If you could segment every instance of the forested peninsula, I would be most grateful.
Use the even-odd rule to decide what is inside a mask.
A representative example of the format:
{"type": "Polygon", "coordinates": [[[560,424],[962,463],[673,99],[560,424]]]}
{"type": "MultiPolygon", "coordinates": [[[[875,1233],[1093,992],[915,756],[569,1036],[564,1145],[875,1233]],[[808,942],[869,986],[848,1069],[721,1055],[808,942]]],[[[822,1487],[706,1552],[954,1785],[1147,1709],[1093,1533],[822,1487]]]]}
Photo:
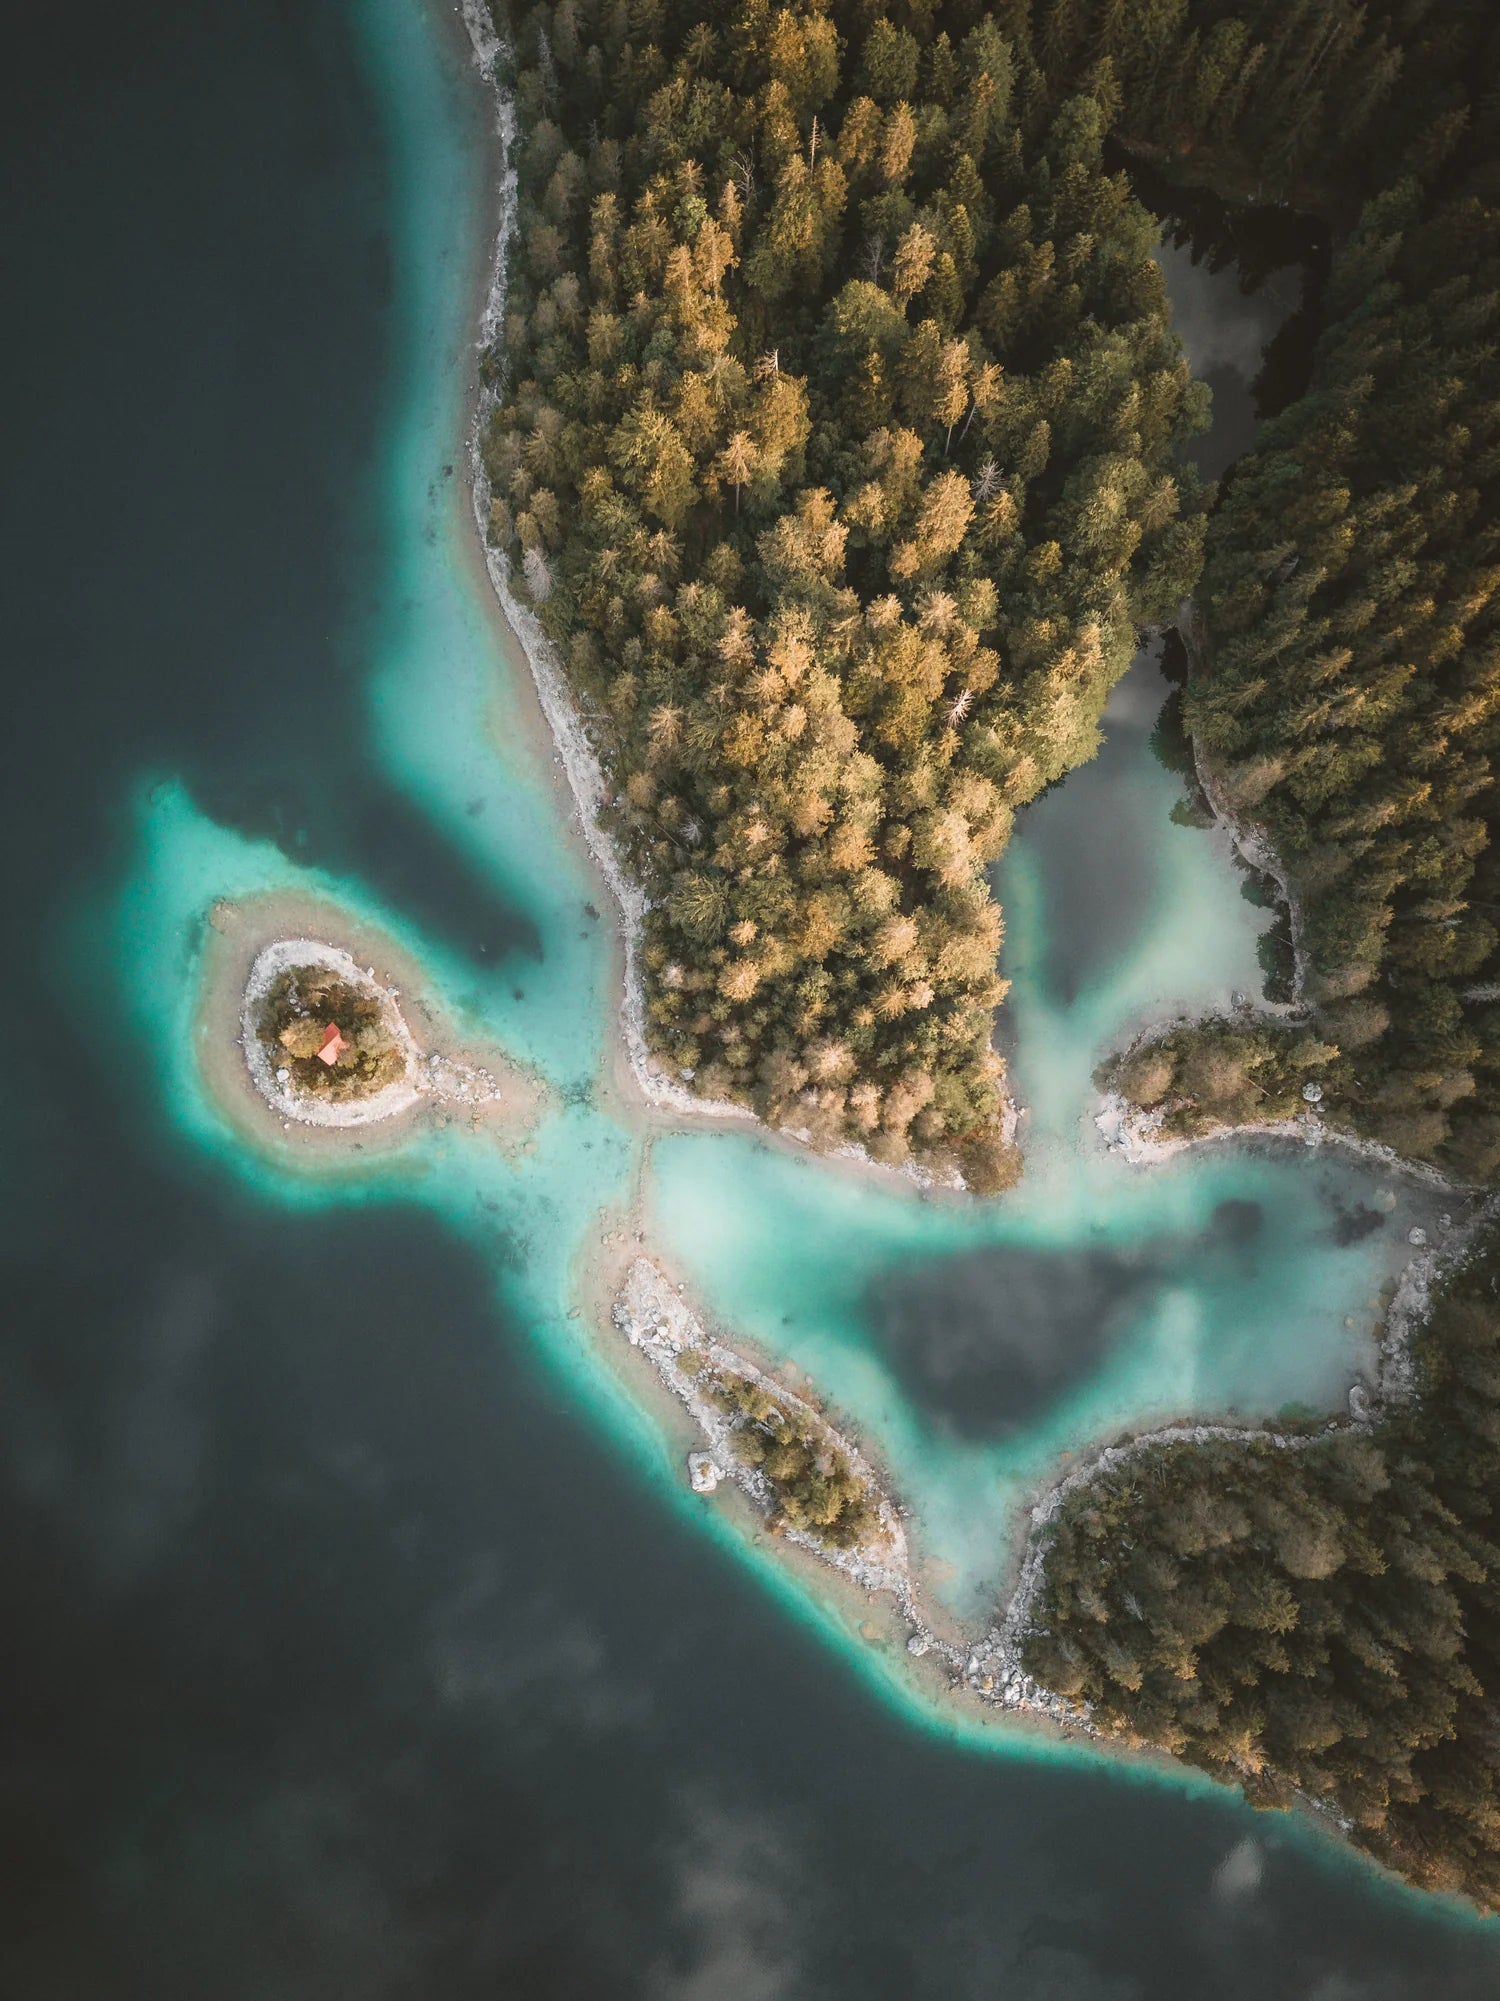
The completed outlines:
{"type": "Polygon", "coordinates": [[[522,225],[482,453],[493,496],[490,527],[563,659],[611,785],[612,829],[650,899],[645,948],[649,1033],[660,1062],[707,1097],[736,1099],[824,1144],[856,1140],[881,1160],[956,1158],[972,1188],[1004,1186],[1017,1164],[1002,1135],[1001,1066],[990,1045],[1002,921],[984,880],[1020,805],[1095,749],[1102,703],[1133,653],[1137,627],[1168,618],[1199,572],[1204,500],[1180,452],[1205,410],[1170,326],[1152,219],[1102,157],[1120,91],[1110,62],[1043,64],[1019,15],[969,6],[741,3],[712,11],[662,0],[561,0],[511,9],[522,225]]]}
{"type": "Polygon", "coordinates": [[[1317,1057],[1330,1116],[1405,1153],[1481,1179],[1500,1166],[1495,867],[1489,853],[1496,449],[1495,31],[1485,5],[1055,1],[1050,4],[740,4],[714,13],[664,0],[519,1],[502,15],[520,120],[520,237],[483,444],[493,536],[560,653],[610,782],[612,830],[650,900],[644,955],[649,1040],[670,1075],[828,1144],[854,1138],[883,1160],[955,1156],[979,1190],[1014,1176],[990,1034],[1001,920],[984,880],[1020,805],[1094,749],[1098,714],[1142,627],[1169,619],[1199,577],[1206,504],[1180,450],[1204,413],[1170,327],[1149,217],[1105,152],[1201,187],[1292,200],[1331,218],[1340,236],[1311,383],[1234,473],[1209,523],[1186,719],[1232,810],[1263,823],[1295,886],[1308,1021],[1236,1041],[1221,1026],[1196,1095],[1159,1059],[1144,1075],[1190,1129],[1266,1115],[1317,1057]]]}

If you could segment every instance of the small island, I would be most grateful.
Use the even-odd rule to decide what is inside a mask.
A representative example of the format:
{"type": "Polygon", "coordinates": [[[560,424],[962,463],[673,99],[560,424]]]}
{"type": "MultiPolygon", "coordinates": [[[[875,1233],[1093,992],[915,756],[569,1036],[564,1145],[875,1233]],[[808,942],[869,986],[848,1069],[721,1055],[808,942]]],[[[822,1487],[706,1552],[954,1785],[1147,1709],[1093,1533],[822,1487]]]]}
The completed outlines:
{"type": "Polygon", "coordinates": [[[800,1396],[709,1333],[701,1320],[652,1260],[641,1256],[630,1265],[613,1305],[613,1323],[649,1360],[667,1388],[685,1404],[703,1431],[707,1449],[689,1454],[688,1477],[695,1492],[711,1494],[723,1480],[731,1480],[747,1494],[772,1534],[804,1546],[872,1590],[891,1592],[915,1622],[906,1539],[900,1516],[866,1457],[808,1396],[800,1396]]]}
{"type": "Polygon", "coordinates": [[[547,1093],[542,1081],[499,1049],[466,1047],[431,996],[418,969],[388,938],[318,898],[286,893],[215,905],[209,916],[199,1017],[199,1057],[216,1104],[247,1135],[358,1149],[405,1138],[418,1121],[443,1127],[460,1118],[477,1130],[490,1128],[505,1145],[523,1143],[540,1117],[547,1093]],[[423,1037],[420,1043],[401,1004],[404,996],[423,1037]]]}
{"type": "Polygon", "coordinates": [[[686,1455],[687,1482],[695,1494],[711,1496],[727,1483],[740,1489],[767,1534],[832,1567],[865,1596],[859,1630],[867,1641],[875,1637],[870,1601],[881,1596],[891,1600],[907,1654],[933,1688],[1022,1718],[1041,1718],[1070,1734],[1091,1732],[1087,1708],[1037,1682],[1021,1655],[1042,1573],[1033,1529],[1015,1591],[984,1632],[963,1632],[921,1591],[905,1525],[906,1512],[865,1448],[834,1423],[807,1383],[800,1394],[748,1357],[738,1336],[735,1347],[709,1329],[704,1318],[651,1257],[638,1255],[623,1269],[609,1317],[694,1421],[702,1442],[686,1455]]]}
{"type": "Polygon", "coordinates": [[[266,1101],[283,1115],[320,1124],[368,1124],[397,1115],[415,1103],[422,1071],[420,1056],[392,995],[341,950],[305,938],[273,941],[256,958],[244,993],[242,1044],[251,1076],[266,1101]]]}

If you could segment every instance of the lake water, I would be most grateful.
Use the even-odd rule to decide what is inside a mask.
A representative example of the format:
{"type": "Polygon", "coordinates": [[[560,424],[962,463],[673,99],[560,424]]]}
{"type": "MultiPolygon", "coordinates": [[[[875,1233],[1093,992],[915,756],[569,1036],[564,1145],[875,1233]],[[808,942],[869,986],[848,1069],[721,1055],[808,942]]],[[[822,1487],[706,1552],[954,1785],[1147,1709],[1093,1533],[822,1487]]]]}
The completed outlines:
{"type": "MultiPolygon", "coordinates": [[[[114,11],[83,4],[28,24],[3,134],[17,299],[4,336],[17,399],[6,501],[12,728],[2,811],[10,1090],[4,1140],[7,1305],[0,1355],[0,1551],[8,1594],[4,1831],[8,1892],[0,1987],[19,1996],[700,1996],[1317,1997],[1487,1996],[1500,1972],[1492,1931],[1388,1885],[1303,1830],[1176,1774],[1130,1770],[935,1707],[906,1681],[904,1658],[686,1493],[677,1458],[574,1317],[570,1264],[601,1208],[635,1184],[640,1142],[592,1100],[615,1000],[591,887],[466,546],[460,434],[475,239],[487,212],[481,103],[449,23],[405,0],[114,11]],[[188,1037],[202,912],[215,897],[307,881],[419,950],[452,1005],[545,1069],[567,1102],[519,1170],[448,1134],[373,1168],[298,1179],[236,1146],[198,1090],[188,1037]]],[[[929,1584],[961,1618],[985,1615],[1004,1574],[1015,1498],[1087,1441],[1166,1414],[1341,1405],[1409,1219],[1376,1209],[1379,1176],[1302,1150],[1223,1151],[1134,1173],[1092,1144],[1090,1068],[1146,1016],[1255,988],[1262,916],[1211,838],[1170,818],[1181,787],[1147,742],[1166,688],[1147,659],[1115,695],[1101,756],[1031,810],[1001,869],[1015,1082],[1027,1109],[1028,1180],[1004,1203],[931,1203],[727,1131],[658,1138],[648,1184],[652,1234],[718,1314],[815,1378],[870,1436],[917,1515],[929,1584]]]]}

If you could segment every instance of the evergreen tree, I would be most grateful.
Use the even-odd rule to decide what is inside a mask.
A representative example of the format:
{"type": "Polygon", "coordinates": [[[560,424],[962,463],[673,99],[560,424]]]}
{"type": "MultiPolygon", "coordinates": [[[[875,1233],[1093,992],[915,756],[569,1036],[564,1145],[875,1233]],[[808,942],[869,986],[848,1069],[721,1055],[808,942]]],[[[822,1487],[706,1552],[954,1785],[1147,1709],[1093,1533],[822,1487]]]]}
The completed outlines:
{"type": "Polygon", "coordinates": [[[1500,1491],[1500,1250],[1493,1240],[1449,1287],[1415,1346],[1417,1397],[1369,1429],[1297,1434],[1291,1446],[1262,1439],[1157,1445],[1075,1489],[1048,1531],[1044,1590],[1023,1649],[1030,1673],[1087,1711],[1104,1734],[1161,1745],[1268,1808],[1309,1800],[1334,1812],[1360,1846],[1420,1886],[1465,1894],[1490,1910],[1500,1905],[1500,1774],[1494,1752],[1493,1703],[1500,1680],[1500,1551],[1493,1543],[1494,1496],[1500,1491]]]}

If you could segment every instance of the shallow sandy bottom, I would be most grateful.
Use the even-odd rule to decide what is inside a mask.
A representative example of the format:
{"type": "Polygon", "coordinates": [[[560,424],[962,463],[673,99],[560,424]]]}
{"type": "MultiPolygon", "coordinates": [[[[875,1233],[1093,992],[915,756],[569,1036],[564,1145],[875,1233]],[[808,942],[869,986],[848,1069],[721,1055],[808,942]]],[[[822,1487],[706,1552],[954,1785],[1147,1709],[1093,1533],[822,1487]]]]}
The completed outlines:
{"type": "Polygon", "coordinates": [[[210,1097],[238,1132],[259,1146],[271,1145],[280,1156],[322,1157],[384,1152],[408,1143],[415,1132],[463,1123],[476,1133],[488,1133],[507,1151],[525,1149],[553,1096],[541,1079],[488,1041],[461,1039],[436,1001],[417,963],[378,928],[355,918],[334,902],[302,892],[274,891],[236,902],[220,900],[207,915],[196,1030],[198,1064],[210,1097]],[[351,1126],[328,1126],[286,1119],[257,1091],[242,1045],[241,1008],[245,987],[255,960],[268,945],[289,937],[306,938],[347,953],[393,996],[420,1050],[493,1075],[498,1093],[486,1103],[456,1105],[429,1094],[377,1121],[351,1126]]]}

